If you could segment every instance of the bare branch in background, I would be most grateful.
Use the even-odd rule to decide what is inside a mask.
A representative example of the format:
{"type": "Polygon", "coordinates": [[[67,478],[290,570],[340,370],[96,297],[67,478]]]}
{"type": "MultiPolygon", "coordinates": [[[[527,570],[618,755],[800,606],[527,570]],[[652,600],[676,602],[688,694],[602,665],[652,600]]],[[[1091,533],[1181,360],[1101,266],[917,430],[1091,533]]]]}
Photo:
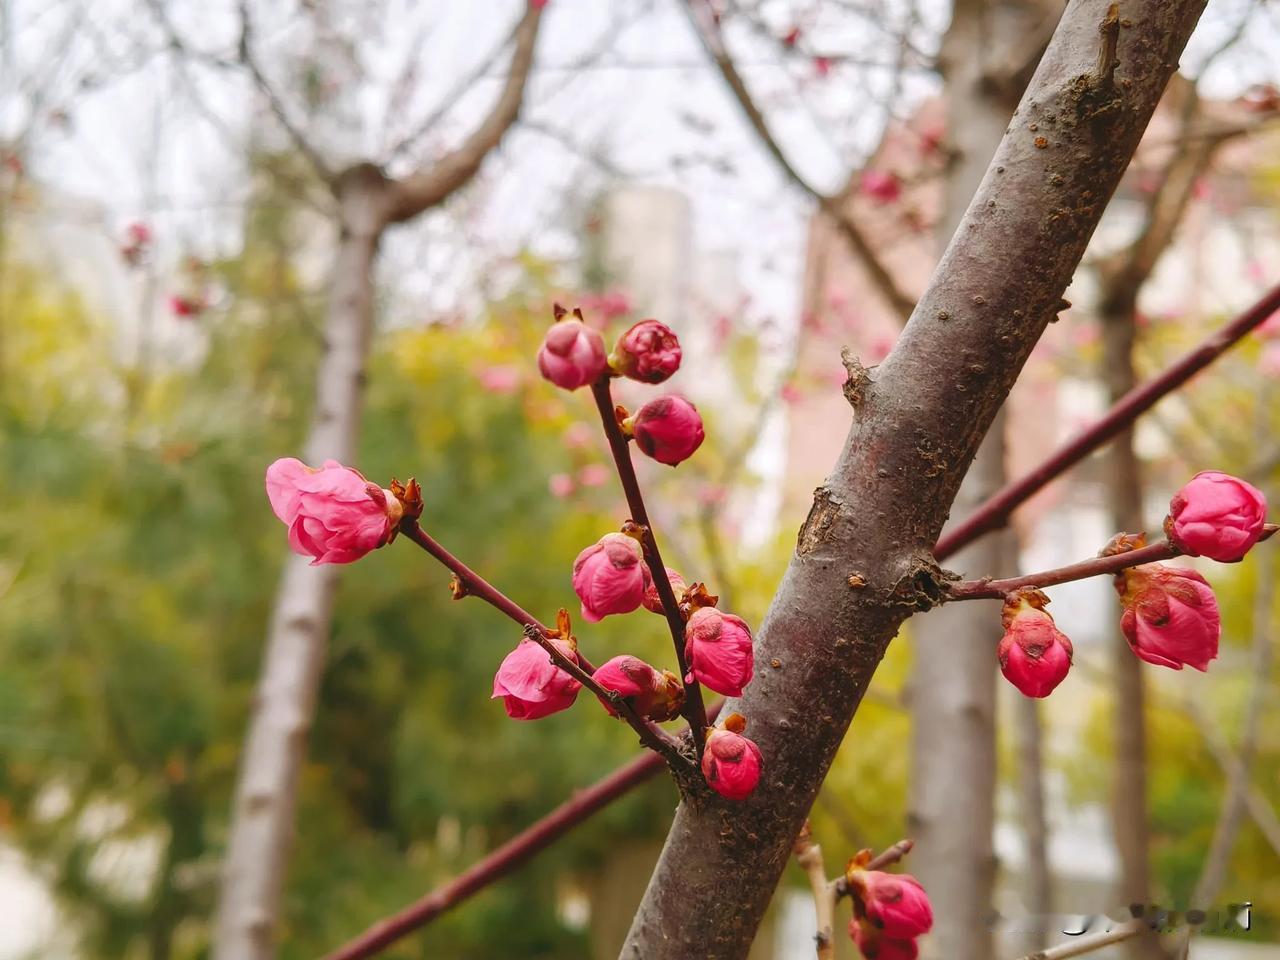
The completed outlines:
{"type": "Polygon", "coordinates": [[[686,0],[685,7],[698,38],[717,66],[751,126],[788,180],[817,202],[818,206],[835,224],[865,268],[875,287],[895,313],[904,318],[909,316],[915,305],[915,299],[903,291],[882,261],[868,238],[846,207],[843,196],[831,196],[823,193],[810,184],[791,163],[770,129],[767,122],[719,35],[701,21],[697,7],[700,0],[686,0]]]}
{"type": "Polygon", "coordinates": [[[502,137],[518,118],[532,65],[542,11],[541,6],[530,3],[515,31],[515,42],[509,73],[498,99],[485,119],[462,144],[425,168],[392,183],[389,199],[388,221],[393,223],[402,222],[439,203],[468,182],[478,171],[483,160],[498,144],[502,137]]]}

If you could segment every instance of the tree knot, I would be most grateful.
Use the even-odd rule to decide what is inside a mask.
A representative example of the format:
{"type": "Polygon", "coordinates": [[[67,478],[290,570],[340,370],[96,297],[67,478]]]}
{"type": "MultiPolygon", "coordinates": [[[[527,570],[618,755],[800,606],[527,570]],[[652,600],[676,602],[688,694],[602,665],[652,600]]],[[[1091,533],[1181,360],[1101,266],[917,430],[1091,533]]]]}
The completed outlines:
{"type": "Polygon", "coordinates": [[[842,387],[843,394],[855,411],[859,410],[867,398],[867,393],[873,382],[870,375],[870,370],[861,363],[848,347],[843,347],[841,353],[841,359],[847,373],[847,379],[842,387]]]}
{"type": "Polygon", "coordinates": [[[945,600],[948,583],[960,579],[959,575],[941,568],[935,559],[928,554],[910,556],[906,564],[906,568],[895,583],[890,594],[889,601],[892,606],[909,608],[914,611],[923,612],[941,604],[945,600]]]}

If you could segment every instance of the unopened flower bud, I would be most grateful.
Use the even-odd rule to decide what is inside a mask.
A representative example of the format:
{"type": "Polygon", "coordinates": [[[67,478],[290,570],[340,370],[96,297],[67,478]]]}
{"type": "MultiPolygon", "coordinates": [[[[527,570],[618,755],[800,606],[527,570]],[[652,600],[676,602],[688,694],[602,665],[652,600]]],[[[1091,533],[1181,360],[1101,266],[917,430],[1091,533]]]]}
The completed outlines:
{"type": "Polygon", "coordinates": [[[679,396],[670,395],[654,399],[646,404],[627,422],[639,449],[646,455],[664,464],[676,466],[694,453],[703,441],[705,435],[701,418],[693,404],[679,396]]]}
{"type": "Polygon", "coordinates": [[[933,914],[929,898],[920,883],[910,874],[892,874],[876,870],[853,869],[847,875],[847,882],[854,902],[855,918],[863,921],[885,939],[910,940],[929,931],[933,922],[933,914]]]}
{"type": "Polygon", "coordinates": [[[265,480],[267,494],[274,513],[289,527],[289,543],[296,553],[313,558],[312,564],[353,562],[393,539],[398,524],[403,515],[403,506],[393,493],[367,481],[358,471],[328,459],[321,468],[311,468],[295,458],[281,458],[267,468],[265,480]]]}
{"type": "MultiPolygon", "coordinates": [[[[646,586],[642,603],[646,610],[663,615],[665,611],[655,583],[650,576],[646,576],[646,586]]],[[[666,573],[678,603],[687,588],[685,581],[679,573],[667,566],[666,573]]]]}
{"type": "Polygon", "coordinates": [[[743,800],[753,792],[760,778],[762,766],[762,755],[757,745],[742,734],[747,722],[740,714],[731,714],[707,735],[702,762],[702,770],[707,783],[719,794],[731,800],[743,800]]]}
{"type": "Polygon", "coordinates": [[[710,606],[697,609],[690,617],[686,626],[685,656],[689,666],[691,677],[716,692],[728,696],[740,696],[753,675],[753,645],[750,631],[744,620],[710,606]]]}
{"type": "Polygon", "coordinates": [[[996,650],[1002,674],[1027,697],[1045,698],[1066,676],[1072,663],[1073,649],[1070,640],[1055,626],[1053,618],[1042,608],[1049,600],[1043,593],[1032,588],[1017,591],[1006,599],[1002,613],[1005,632],[996,650]]]}
{"type": "Polygon", "coordinates": [[[539,370],[545,379],[566,390],[573,390],[596,381],[607,369],[607,358],[603,339],[599,332],[587,326],[581,319],[581,314],[575,311],[575,316],[557,320],[548,331],[537,356],[539,370]]]}
{"type": "Polygon", "coordinates": [[[1217,655],[1221,628],[1219,609],[1212,589],[1199,573],[1191,569],[1159,563],[1152,563],[1132,567],[1117,574],[1114,583],[1124,609],[1121,620],[1121,629],[1131,648],[1138,657],[1150,663],[1179,670],[1187,664],[1203,672],[1217,655]]]}
{"type": "Polygon", "coordinates": [[[1261,537],[1265,523],[1267,506],[1266,498],[1259,490],[1241,479],[1216,471],[1205,471],[1198,474],[1173,496],[1165,526],[1167,537],[1184,553],[1194,556],[1204,556],[1220,562],[1234,562],[1240,560],[1261,537]]]}
{"type": "Polygon", "coordinates": [[[582,551],[574,561],[572,579],[573,587],[581,602],[582,615],[588,622],[597,622],[607,615],[629,613],[638,608],[643,600],[646,581],[646,570],[642,560],[642,548],[634,538],[620,533],[611,533],[582,551]]]}
{"type": "Polygon", "coordinates": [[[670,328],[655,319],[645,319],[634,325],[619,338],[609,359],[609,365],[617,373],[630,379],[653,384],[664,382],[679,369],[683,353],[676,336],[670,328]]]}
{"type": "MultiPolygon", "coordinates": [[[[644,718],[658,722],[668,721],[679,715],[684,701],[683,687],[678,677],[668,671],[660,671],[638,658],[628,655],[621,655],[610,659],[596,669],[592,677],[602,687],[616,692],[628,701],[637,714],[644,718]]],[[[606,710],[612,715],[616,714],[610,703],[602,700],[606,710]]]]}
{"type": "MultiPolygon", "coordinates": [[[[521,639],[517,647],[505,657],[494,678],[492,698],[502,698],[508,717],[521,720],[535,720],[566,709],[573,704],[581,687],[580,683],[557,666],[543,647],[532,639],[521,639]]],[[[578,656],[571,641],[554,639],[549,641],[568,659],[578,663],[578,656]]]]}

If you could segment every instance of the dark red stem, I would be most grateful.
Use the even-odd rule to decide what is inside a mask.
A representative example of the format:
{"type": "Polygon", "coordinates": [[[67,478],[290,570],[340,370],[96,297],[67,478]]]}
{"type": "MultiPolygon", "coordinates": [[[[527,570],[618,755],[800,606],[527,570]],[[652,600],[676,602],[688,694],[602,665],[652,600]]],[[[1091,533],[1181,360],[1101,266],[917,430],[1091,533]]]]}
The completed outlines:
{"type": "Polygon", "coordinates": [[[609,377],[607,373],[594,383],[591,388],[633,521],[644,529],[645,560],[662,604],[672,637],[685,695],[683,714],[693,733],[693,740],[699,761],[703,754],[707,716],[700,685],[690,679],[689,667],[685,654],[685,622],[664,565],[652,526],[649,520],[626,438],[617,421],[609,377]]]}
{"type": "Polygon", "coordinates": [[[1037,492],[1132,424],[1137,417],[1184,383],[1280,309],[1280,286],[1276,286],[1229,324],[1220,329],[1157,376],[1128,392],[1100,419],[1021,478],[1003,487],[962,522],[943,535],[935,544],[934,555],[940,560],[954,553],[981,535],[1004,525],[1015,509],[1037,492]]]}
{"type": "Polygon", "coordinates": [[[555,664],[603,701],[607,701],[636,732],[643,743],[671,762],[685,763],[676,740],[654,723],[639,716],[628,702],[600,686],[591,676],[595,668],[579,653],[579,663],[570,660],[552,643],[549,629],[499,590],[467,566],[422,529],[416,520],[406,519],[400,526],[401,533],[431,555],[457,576],[466,588],[467,594],[478,597],[504,613],[525,628],[527,637],[543,647],[555,664]]]}
{"type": "Polygon", "coordinates": [[[1166,540],[1117,555],[1091,558],[1083,561],[1038,573],[997,580],[986,578],[953,583],[947,590],[946,600],[1002,599],[1014,590],[1025,587],[1046,587],[1091,577],[1112,574],[1124,569],[1142,564],[1169,559],[1182,553],[1170,542],[1166,540]]]}
{"type": "MultiPolygon", "coordinates": [[[[662,758],[650,752],[635,758],[590,786],[575,793],[573,797],[474,864],[465,871],[397,913],[380,921],[342,947],[326,956],[323,960],[360,960],[374,955],[395,941],[425,925],[515,869],[606,806],[659,773],[665,767],[662,758]]],[[[713,721],[719,708],[717,703],[709,712],[713,721]]]]}

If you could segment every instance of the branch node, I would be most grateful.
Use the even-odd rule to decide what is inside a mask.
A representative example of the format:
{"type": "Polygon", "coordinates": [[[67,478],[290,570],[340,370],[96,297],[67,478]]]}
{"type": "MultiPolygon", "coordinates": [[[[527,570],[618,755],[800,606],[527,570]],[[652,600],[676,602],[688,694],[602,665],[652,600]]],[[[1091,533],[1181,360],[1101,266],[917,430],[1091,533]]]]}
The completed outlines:
{"type": "Polygon", "coordinates": [[[841,352],[841,359],[847,373],[848,378],[841,388],[845,397],[856,412],[860,411],[866,400],[868,391],[873,383],[869,368],[865,367],[849,348],[845,347],[841,352]]]}

